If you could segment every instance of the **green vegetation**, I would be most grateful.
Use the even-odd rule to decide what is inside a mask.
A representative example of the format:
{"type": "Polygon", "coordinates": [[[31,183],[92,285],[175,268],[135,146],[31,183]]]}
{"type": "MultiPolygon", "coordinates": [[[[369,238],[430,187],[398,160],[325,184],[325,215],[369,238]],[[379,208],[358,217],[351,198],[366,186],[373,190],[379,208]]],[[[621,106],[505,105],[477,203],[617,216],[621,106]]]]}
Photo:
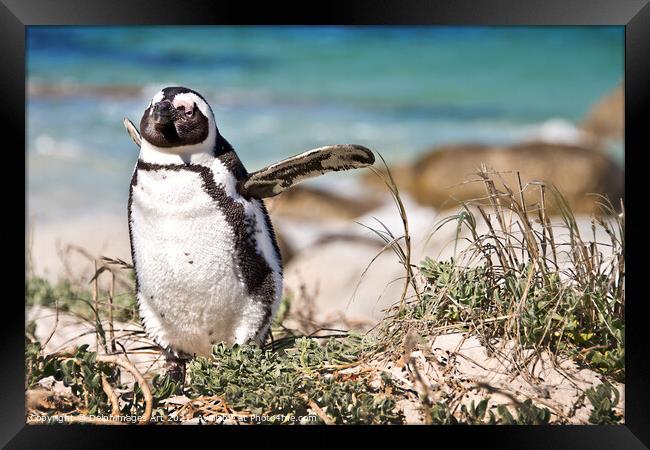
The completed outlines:
{"type": "MultiPolygon", "coordinates": [[[[95,308],[92,294],[90,290],[74,286],[66,280],[54,285],[41,278],[35,277],[25,281],[25,301],[27,306],[39,305],[53,308],[57,307],[60,312],[67,312],[86,320],[94,320],[95,308]]],[[[135,296],[130,292],[114,295],[112,302],[112,312],[114,320],[123,321],[137,320],[138,316],[135,296]]],[[[103,299],[97,303],[100,318],[104,319],[108,318],[109,305],[107,299],[103,299]]]]}
{"type": "Polygon", "coordinates": [[[348,424],[399,423],[400,416],[395,411],[395,401],[381,392],[381,388],[372,388],[367,378],[340,373],[340,369],[359,360],[364,349],[369,344],[359,336],[351,335],[338,341],[332,337],[322,345],[315,339],[302,338],[295,341],[295,347],[275,352],[251,346],[226,346],[222,344],[215,346],[212,359],[196,358],[190,365],[191,384],[190,389],[193,394],[220,396],[229,405],[237,410],[243,410],[259,416],[266,415],[269,423],[286,422],[288,417],[311,416],[317,422],[324,421],[313,412],[314,404],[326,414],[331,423],[348,424]]]}
{"type": "Polygon", "coordinates": [[[96,362],[97,353],[87,351],[87,344],[77,348],[74,354],[66,355],[52,354],[44,356],[39,343],[31,341],[26,344],[26,375],[28,388],[33,387],[41,379],[51,376],[57,381],[61,381],[66,387],[70,387],[72,393],[75,397],[86,400],[83,409],[89,414],[100,414],[110,412],[111,406],[107,397],[103,392],[101,378],[105,377],[114,382],[119,378],[119,371],[107,366],[96,362]]]}
{"type": "Polygon", "coordinates": [[[476,405],[473,400],[469,406],[461,405],[460,418],[458,418],[452,414],[447,403],[439,402],[430,409],[430,415],[432,424],[441,425],[456,425],[460,424],[475,425],[541,425],[548,424],[551,416],[550,411],[546,408],[539,408],[533,404],[529,398],[522,403],[516,405],[514,418],[506,406],[502,405],[495,406],[496,413],[488,408],[487,409],[489,398],[485,398],[476,405]]]}
{"type": "Polygon", "coordinates": [[[585,393],[593,408],[588,421],[593,424],[617,424],[621,422],[622,417],[613,410],[613,406],[617,404],[619,399],[619,392],[608,383],[603,383],[596,387],[588,389],[585,393]]]}
{"type": "MultiPolygon", "coordinates": [[[[28,340],[26,344],[25,358],[26,381],[27,389],[35,388],[39,380],[50,377],[68,387],[74,397],[73,401],[69,402],[70,410],[86,415],[109,415],[114,412],[124,416],[143,416],[145,409],[144,393],[136,381],[132,389],[134,395],[127,396],[128,400],[121,403],[116,403],[118,410],[114,411],[109,394],[102,379],[116,389],[124,389],[128,387],[120,382],[121,370],[114,365],[98,361],[98,353],[88,350],[88,344],[75,348],[74,353],[61,352],[45,355],[39,342],[28,340]]],[[[164,408],[160,408],[160,401],[176,393],[181,392],[181,387],[165,376],[156,375],[152,381],[153,417],[167,418],[164,408]]],[[[68,411],[55,410],[50,414],[60,414],[68,411]]]]}

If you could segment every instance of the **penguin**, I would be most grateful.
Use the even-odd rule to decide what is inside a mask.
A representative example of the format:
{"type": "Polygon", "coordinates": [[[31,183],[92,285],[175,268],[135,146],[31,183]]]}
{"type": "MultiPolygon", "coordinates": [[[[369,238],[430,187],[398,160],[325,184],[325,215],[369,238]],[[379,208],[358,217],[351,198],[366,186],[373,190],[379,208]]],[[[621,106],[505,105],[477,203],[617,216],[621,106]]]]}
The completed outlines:
{"type": "Polygon", "coordinates": [[[281,257],[271,221],[263,199],[277,195],[300,181],[329,172],[371,166],[375,159],[371,150],[359,145],[335,145],[314,149],[286,159],[251,173],[247,171],[234,149],[218,130],[213,111],[203,96],[194,90],[178,86],[164,88],[154,96],[141,118],[140,130],[127,118],[122,122],[140,151],[131,179],[128,200],[128,223],[139,313],[146,333],[163,349],[169,374],[175,379],[185,379],[185,362],[196,356],[210,356],[213,345],[219,342],[243,344],[251,342],[263,345],[282,297],[283,273],[281,257]]]}

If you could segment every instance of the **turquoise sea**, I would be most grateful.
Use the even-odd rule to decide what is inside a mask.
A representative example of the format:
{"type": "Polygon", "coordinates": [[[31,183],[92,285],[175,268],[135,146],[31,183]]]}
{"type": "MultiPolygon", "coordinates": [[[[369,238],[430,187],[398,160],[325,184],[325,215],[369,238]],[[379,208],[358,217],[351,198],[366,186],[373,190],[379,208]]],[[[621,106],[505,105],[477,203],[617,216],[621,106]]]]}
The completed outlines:
{"type": "MultiPolygon", "coordinates": [[[[167,85],[183,85],[201,92],[212,105],[221,133],[231,142],[250,171],[308,149],[332,143],[358,143],[379,151],[391,161],[408,159],[436,145],[453,142],[511,143],[534,135],[551,123],[567,128],[579,124],[592,105],[622,81],[624,72],[624,28],[618,27],[112,27],[29,27],[27,34],[28,107],[27,122],[28,215],[42,222],[87,214],[125,214],[129,181],[138,152],[122,127],[121,120],[126,115],[137,124],[152,95],[167,85]]],[[[323,178],[332,184],[346,175],[323,178]]]]}

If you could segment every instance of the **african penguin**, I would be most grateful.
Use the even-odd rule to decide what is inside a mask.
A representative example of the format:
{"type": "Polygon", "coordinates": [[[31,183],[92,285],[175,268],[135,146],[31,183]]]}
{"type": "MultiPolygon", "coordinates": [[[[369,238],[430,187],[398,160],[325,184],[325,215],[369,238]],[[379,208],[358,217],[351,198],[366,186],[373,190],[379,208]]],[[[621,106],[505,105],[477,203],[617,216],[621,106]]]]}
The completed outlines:
{"type": "Polygon", "coordinates": [[[282,262],[271,222],[262,198],[274,196],[301,180],[328,172],[368,166],[374,163],[374,154],[364,147],[355,145],[337,145],[311,150],[249,174],[232,147],[220,133],[212,110],[203,96],[193,90],[181,87],[167,87],[155,95],[142,116],[139,130],[125,117],[124,124],[140,151],[130,185],[128,208],[129,229],[139,311],[146,331],[165,351],[169,363],[182,363],[184,379],[184,361],[196,355],[210,356],[213,343],[222,342],[233,343],[264,342],[282,295],[282,262]]]}

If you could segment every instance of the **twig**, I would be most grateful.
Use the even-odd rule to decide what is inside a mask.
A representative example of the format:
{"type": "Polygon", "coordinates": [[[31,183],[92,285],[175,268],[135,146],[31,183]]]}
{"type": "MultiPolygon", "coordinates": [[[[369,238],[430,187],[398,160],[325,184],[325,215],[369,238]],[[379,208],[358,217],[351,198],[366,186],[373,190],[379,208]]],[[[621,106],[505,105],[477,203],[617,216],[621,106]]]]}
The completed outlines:
{"type": "Polygon", "coordinates": [[[104,391],[109,399],[112,407],[111,416],[120,416],[120,411],[118,398],[116,394],[107,380],[105,375],[103,373],[101,377],[102,383],[102,387],[104,391]]]}
{"type": "MultiPolygon", "coordinates": [[[[93,285],[93,289],[92,294],[94,306],[94,310],[95,324],[99,324],[98,299],[98,284],[96,276],[92,279],[93,285]]],[[[96,352],[100,351],[99,350],[99,331],[100,330],[96,329],[96,352]]],[[[95,274],[97,274],[97,264],[96,260],[93,260],[95,274]]]]}
{"type": "Polygon", "coordinates": [[[56,308],[55,322],[54,326],[51,332],[47,338],[42,345],[41,349],[45,349],[48,344],[52,338],[58,326],[59,320],[59,306],[58,308],[59,300],[57,296],[55,299],[55,310],[56,308]]]}
{"type": "Polygon", "coordinates": [[[132,364],[114,355],[98,355],[96,359],[99,362],[110,363],[118,365],[131,373],[138,382],[142,390],[145,403],[145,411],[139,421],[140,424],[145,424],[149,422],[152,414],[153,397],[148,383],[136,367],[132,364]]]}
{"type": "Polygon", "coordinates": [[[115,336],[114,332],[113,313],[113,302],[115,283],[115,274],[111,269],[111,276],[112,276],[108,299],[108,304],[109,308],[108,312],[109,330],[109,335],[111,343],[111,350],[114,354],[116,351],[115,336]]]}
{"type": "Polygon", "coordinates": [[[313,400],[309,399],[307,403],[308,403],[309,407],[321,418],[326,425],[333,425],[335,424],[327,415],[313,400]]]}

